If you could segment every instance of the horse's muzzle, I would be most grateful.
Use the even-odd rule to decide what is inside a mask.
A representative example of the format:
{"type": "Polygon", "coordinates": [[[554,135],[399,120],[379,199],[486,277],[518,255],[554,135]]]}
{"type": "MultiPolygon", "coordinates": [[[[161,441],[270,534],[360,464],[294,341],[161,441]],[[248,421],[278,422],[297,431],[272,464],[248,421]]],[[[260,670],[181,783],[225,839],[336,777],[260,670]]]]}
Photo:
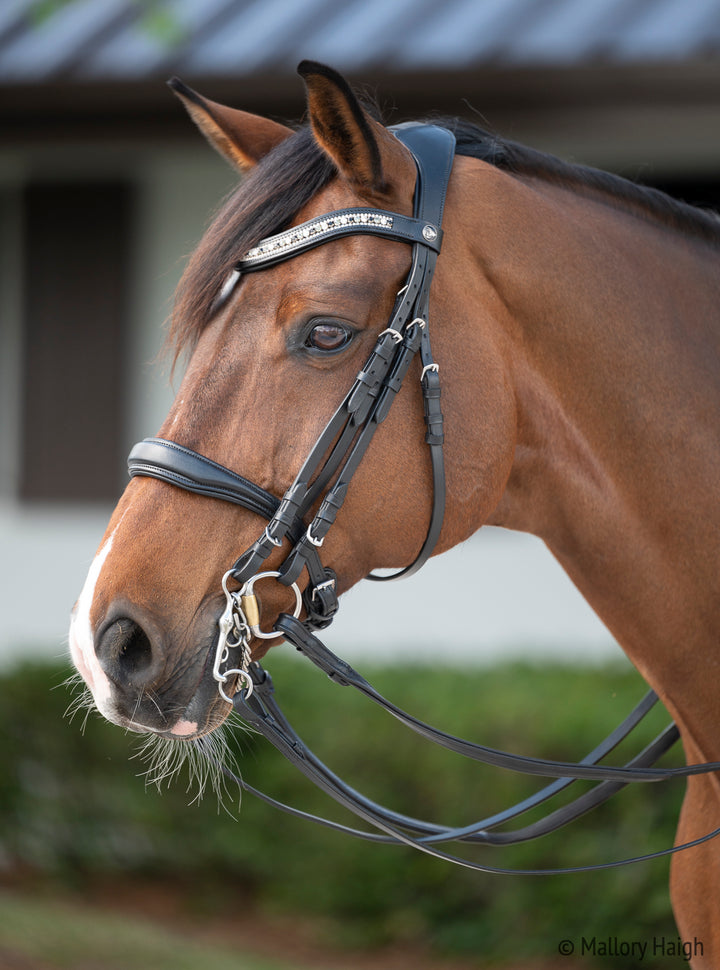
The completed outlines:
{"type": "Polygon", "coordinates": [[[202,638],[198,646],[187,646],[179,652],[168,649],[159,630],[155,630],[151,621],[141,621],[128,615],[119,615],[99,627],[95,642],[95,653],[100,669],[110,686],[100,710],[108,719],[130,730],[144,733],[148,732],[175,739],[186,740],[205,734],[219,726],[232,708],[219,697],[212,673],[212,648],[207,637],[202,638]]]}

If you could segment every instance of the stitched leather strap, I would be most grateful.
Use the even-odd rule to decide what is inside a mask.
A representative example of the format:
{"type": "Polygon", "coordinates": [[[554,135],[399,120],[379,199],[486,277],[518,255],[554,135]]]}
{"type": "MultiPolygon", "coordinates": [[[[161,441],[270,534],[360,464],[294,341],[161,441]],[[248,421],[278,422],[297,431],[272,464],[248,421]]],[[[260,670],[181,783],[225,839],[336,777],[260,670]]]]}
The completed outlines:
{"type": "Polygon", "coordinates": [[[237,266],[241,273],[270,267],[326,242],[349,235],[370,234],[413,244],[418,243],[439,252],[442,240],[440,225],[428,220],[408,217],[394,212],[355,208],[332,211],[334,212],[307,221],[282,233],[267,237],[247,253],[237,266]]]}
{"type": "MultiPolygon", "coordinates": [[[[562,778],[507,810],[463,827],[446,827],[394,812],[370,800],[346,784],[314,755],[292,728],[274,699],[274,688],[269,674],[258,664],[252,664],[250,671],[255,686],[251,697],[244,689],[235,696],[234,705],[241,717],[260,733],[289,761],[318,787],[377,831],[371,832],[356,829],[300,811],[274,799],[249,785],[245,780],[220,764],[221,769],[243,789],[284,812],[365,840],[412,847],[432,856],[473,870],[501,874],[540,875],[591,871],[614,868],[673,854],[706,842],[720,835],[720,827],[695,840],[648,854],[606,863],[555,869],[513,869],[490,866],[438,849],[439,844],[452,841],[473,842],[489,845],[509,845],[555,831],[593,807],[601,804],[626,784],[622,782],[603,782],[538,822],[509,832],[495,833],[491,829],[529,810],[571,783],[570,779],[562,778]]],[[[618,728],[580,763],[586,765],[594,764],[625,737],[654,704],[654,696],[651,691],[618,728]]],[[[673,742],[674,725],[670,727],[625,767],[630,768],[653,763],[673,742]]]]}
{"type": "Polygon", "coordinates": [[[437,848],[442,843],[455,841],[501,846],[516,844],[557,830],[608,799],[632,780],[655,781],[718,770],[719,764],[705,764],[665,770],[649,768],[679,737],[675,725],[669,725],[651,744],[623,766],[602,766],[597,763],[619,744],[653,707],[658,697],[651,690],[621,724],[578,764],[523,758],[467,742],[430,727],[384,699],[352,667],[334,655],[294,619],[283,614],[275,627],[341,686],[353,686],[411,728],[436,743],[477,760],[533,774],[563,775],[531,796],[504,811],[463,827],[446,827],[394,812],[374,802],[341,780],[302,742],[275,701],[273,684],[269,674],[257,663],[250,665],[254,688],[250,697],[244,689],[235,696],[233,704],[240,716],[274,745],[279,752],[318,787],[377,831],[369,833],[303,812],[267,796],[224,767],[225,774],[236,781],[240,787],[282,811],[365,840],[409,846],[437,858],[474,870],[502,874],[542,875],[608,869],[669,855],[701,844],[720,835],[720,827],[693,841],[640,856],[604,863],[558,869],[510,869],[485,865],[437,848]],[[544,802],[571,785],[576,778],[602,779],[595,787],[536,822],[508,831],[496,832],[492,830],[544,802]]]}
{"type": "MultiPolygon", "coordinates": [[[[437,253],[429,251],[426,256],[426,263],[416,304],[416,315],[427,322],[421,333],[420,350],[422,369],[421,383],[427,432],[424,439],[430,450],[433,488],[433,499],[430,523],[422,546],[414,561],[404,568],[389,575],[370,574],[367,578],[378,583],[407,578],[419,571],[431,556],[438,542],[444,519],[446,499],[446,483],[443,450],[444,437],[443,418],[440,402],[441,390],[438,365],[434,361],[430,344],[429,323],[429,300],[437,253]]],[[[443,129],[409,124],[394,129],[397,136],[413,152],[418,170],[418,185],[415,198],[415,216],[422,224],[426,220],[441,226],[448,184],[454,159],[454,138],[443,129]]]]}
{"type": "Polygon", "coordinates": [[[145,439],[134,446],[128,458],[128,470],[130,477],[147,476],[156,478],[195,493],[240,505],[270,520],[280,505],[279,499],[261,487],[198,453],[166,439],[152,437],[145,439]]]}

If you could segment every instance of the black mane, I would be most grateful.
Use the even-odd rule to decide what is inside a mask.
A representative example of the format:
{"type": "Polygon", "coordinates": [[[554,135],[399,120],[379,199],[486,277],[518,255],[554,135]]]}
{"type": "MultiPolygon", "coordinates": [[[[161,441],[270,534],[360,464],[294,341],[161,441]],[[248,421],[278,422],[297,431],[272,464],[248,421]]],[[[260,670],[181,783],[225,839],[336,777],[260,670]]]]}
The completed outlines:
{"type": "Polygon", "coordinates": [[[262,239],[282,230],[290,221],[336,174],[335,167],[317,145],[309,128],[302,128],[289,137],[260,162],[225,201],[189,262],[178,287],[173,315],[170,338],[178,350],[198,337],[209,320],[224,282],[242,256],[262,239]]]}
{"type": "MultiPolygon", "coordinates": [[[[264,159],[226,200],[189,263],[178,288],[170,336],[178,351],[196,340],[208,322],[222,286],[238,260],[264,237],[281,231],[292,219],[336,174],[334,166],[317,145],[309,127],[298,130],[264,159]]],[[[502,138],[466,121],[455,119],[433,119],[432,123],[449,129],[456,135],[456,154],[480,159],[516,177],[537,178],[595,196],[599,195],[641,217],[720,246],[720,220],[716,215],[677,201],[662,192],[596,169],[565,162],[557,158],[502,138]]]]}
{"type": "Polygon", "coordinates": [[[450,121],[445,120],[439,123],[456,133],[457,154],[478,158],[512,175],[537,178],[579,191],[603,196],[620,207],[627,207],[637,215],[700,238],[716,245],[720,244],[720,219],[716,213],[706,211],[677,200],[657,189],[639,184],[614,174],[590,167],[566,162],[556,157],[491,134],[470,123],[457,119],[450,121]]]}

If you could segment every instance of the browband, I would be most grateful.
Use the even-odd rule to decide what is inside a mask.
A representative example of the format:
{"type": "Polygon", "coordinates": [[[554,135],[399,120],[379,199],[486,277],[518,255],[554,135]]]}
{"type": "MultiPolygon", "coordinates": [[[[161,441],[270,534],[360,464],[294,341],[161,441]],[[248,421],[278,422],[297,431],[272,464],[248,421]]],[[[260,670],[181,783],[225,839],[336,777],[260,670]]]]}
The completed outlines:
{"type": "Polygon", "coordinates": [[[266,238],[248,252],[236,267],[242,272],[269,267],[338,237],[367,233],[390,238],[412,244],[421,244],[439,252],[442,240],[442,232],[439,227],[425,220],[408,217],[394,212],[349,208],[314,218],[288,230],[266,238]]]}

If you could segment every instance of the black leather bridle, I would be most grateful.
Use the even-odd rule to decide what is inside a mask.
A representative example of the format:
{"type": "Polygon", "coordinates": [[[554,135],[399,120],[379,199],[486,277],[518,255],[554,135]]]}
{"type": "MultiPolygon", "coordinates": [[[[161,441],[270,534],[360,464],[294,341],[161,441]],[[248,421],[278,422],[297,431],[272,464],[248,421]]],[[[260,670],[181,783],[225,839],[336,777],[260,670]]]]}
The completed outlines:
{"type": "Polygon", "coordinates": [[[445,505],[445,484],[439,369],[432,356],[428,326],[429,291],[442,239],[442,219],[446,189],[454,157],[454,136],[445,129],[423,125],[396,129],[397,136],[412,150],[418,169],[414,217],[373,209],[348,209],[332,212],[260,242],[240,261],[230,283],[245,273],[264,269],[341,236],[369,233],[413,245],[411,269],[385,329],[379,336],[371,355],[315,444],[294,481],[281,500],[259,486],[187,448],[160,438],[147,439],[134,447],[128,461],[130,475],[150,475],[192,491],[237,503],[270,520],[259,539],[234,563],[230,574],[241,585],[259,573],[274,549],[289,539],[293,548],[278,570],[278,581],[291,586],[306,568],[310,579],[303,596],[307,624],[316,630],[329,625],[338,607],[333,572],[320,564],[319,550],[344,501],[350,483],[378,427],[385,418],[418,351],[422,362],[421,380],[433,481],[433,508],[425,542],[413,563],[391,576],[370,576],[376,580],[394,579],[414,574],[430,557],[442,527],[445,505]],[[308,525],[305,517],[322,496],[321,504],[308,525]]]}
{"type": "Polygon", "coordinates": [[[440,533],[445,509],[445,485],[439,369],[431,354],[428,321],[429,292],[442,239],[443,204],[454,157],[455,139],[447,129],[426,125],[407,125],[393,130],[415,157],[417,173],[413,218],[373,208],[337,210],[261,241],[240,262],[225,287],[231,289],[243,273],[259,271],[344,235],[368,233],[411,244],[412,260],[407,282],[399,294],[386,329],[379,335],[373,351],[282,499],[196,452],[165,439],[149,438],[134,447],[129,458],[130,476],[150,476],[199,494],[235,503],[269,520],[260,538],[238,558],[222,580],[227,605],[220,619],[214,673],[222,696],[302,772],[329,795],[378,831],[364,832],[303,813],[265,795],[223,768],[241,787],[282,810],[368,840],[409,845],[431,855],[480,871],[534,874],[609,868],[664,855],[702,843],[720,834],[720,828],[693,842],[632,859],[562,870],[510,870],[487,866],[451,854],[438,847],[448,841],[488,845],[510,845],[552,832],[600,804],[631,781],[657,781],[720,770],[720,762],[664,770],[652,767],[680,736],[673,723],[631,761],[619,767],[599,764],[631,731],[658,700],[651,690],[619,727],[577,764],[528,758],[499,751],[446,734],[405,713],[383,697],[349,665],[330,652],[313,632],[330,624],[338,608],[334,572],[322,564],[319,550],[342,505],[351,481],[379,424],[384,420],[418,352],[422,363],[421,382],[433,481],[433,508],[426,538],[414,562],[390,576],[369,576],[376,580],[398,579],[416,572],[429,559],[440,533]],[[450,750],[491,765],[555,779],[533,795],[507,810],[461,828],[438,825],[394,812],[367,799],[342,781],[306,747],[275,703],[270,675],[249,655],[251,637],[283,637],[338,683],[355,688],[418,734],[450,750]],[[262,632],[253,583],[268,574],[296,590],[296,615],[281,614],[271,633],[262,632]],[[533,824],[501,832],[495,830],[564,790],[579,778],[594,781],[595,786],[533,824]],[[268,557],[288,539],[292,549],[275,572],[262,572],[268,557]],[[309,580],[301,596],[306,618],[299,619],[301,601],[296,582],[305,569],[309,580]],[[234,675],[241,688],[230,698],[223,687],[234,675]],[[240,585],[239,591],[229,591],[230,580],[240,585]]]}

